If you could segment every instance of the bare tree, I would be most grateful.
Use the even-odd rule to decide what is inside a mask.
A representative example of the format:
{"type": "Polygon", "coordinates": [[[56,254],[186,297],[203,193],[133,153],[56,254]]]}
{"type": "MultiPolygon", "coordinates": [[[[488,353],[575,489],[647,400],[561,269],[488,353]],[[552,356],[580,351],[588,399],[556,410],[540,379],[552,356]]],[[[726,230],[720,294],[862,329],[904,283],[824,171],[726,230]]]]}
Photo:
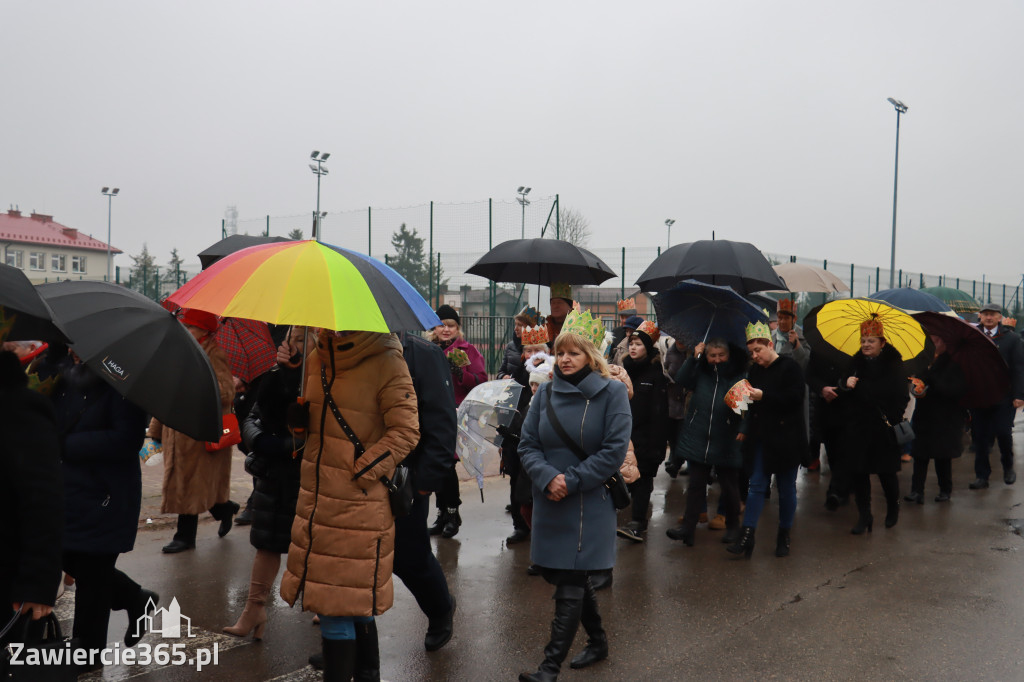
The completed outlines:
{"type": "Polygon", "coordinates": [[[580,247],[586,247],[588,241],[591,235],[589,225],[589,221],[583,214],[576,210],[571,208],[559,208],[559,239],[573,244],[580,247]]]}

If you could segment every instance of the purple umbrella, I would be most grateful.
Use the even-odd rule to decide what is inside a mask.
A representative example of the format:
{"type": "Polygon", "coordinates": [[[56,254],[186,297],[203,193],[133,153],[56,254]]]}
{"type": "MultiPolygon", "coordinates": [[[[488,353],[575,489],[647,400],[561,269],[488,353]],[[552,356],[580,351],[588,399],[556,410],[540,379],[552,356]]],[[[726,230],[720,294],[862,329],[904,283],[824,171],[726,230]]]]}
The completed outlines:
{"type": "Polygon", "coordinates": [[[912,315],[922,326],[928,334],[941,337],[945,342],[951,358],[961,366],[968,384],[968,390],[959,403],[965,408],[983,408],[992,406],[1004,398],[1010,387],[1010,378],[1008,366],[993,341],[976,327],[955,317],[933,312],[921,312],[912,315]]]}

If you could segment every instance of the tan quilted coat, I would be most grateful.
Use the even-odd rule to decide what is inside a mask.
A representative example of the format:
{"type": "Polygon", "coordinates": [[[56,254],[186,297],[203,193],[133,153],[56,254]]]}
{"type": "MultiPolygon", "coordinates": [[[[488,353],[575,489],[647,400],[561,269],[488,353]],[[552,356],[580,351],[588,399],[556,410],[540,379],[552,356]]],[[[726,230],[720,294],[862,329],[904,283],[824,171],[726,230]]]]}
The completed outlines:
{"type": "Polygon", "coordinates": [[[369,616],[384,613],[393,603],[392,568],[395,530],[386,488],[379,478],[390,476],[419,440],[417,402],[401,345],[393,335],[361,332],[339,339],[320,334],[316,351],[308,356],[305,394],[310,404],[309,434],[303,456],[301,483],[286,570],[281,583],[281,596],[292,605],[301,596],[303,609],[330,616],[369,616]],[[344,434],[327,405],[321,379],[322,367],[329,383],[334,376],[330,392],[345,419],[367,451],[356,460],[354,445],[344,434]]]}

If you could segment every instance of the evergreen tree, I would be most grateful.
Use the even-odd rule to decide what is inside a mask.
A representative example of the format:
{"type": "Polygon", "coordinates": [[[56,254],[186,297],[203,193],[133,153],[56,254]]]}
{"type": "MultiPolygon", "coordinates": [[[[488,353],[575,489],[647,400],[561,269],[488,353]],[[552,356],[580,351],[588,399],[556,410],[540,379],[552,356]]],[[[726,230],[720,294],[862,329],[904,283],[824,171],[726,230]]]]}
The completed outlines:
{"type": "Polygon", "coordinates": [[[155,263],[155,258],[149,253],[147,244],[145,242],[139,255],[129,255],[133,262],[129,275],[129,288],[133,289],[154,300],[159,300],[159,270],[155,263]]]}
{"type": "Polygon", "coordinates": [[[303,231],[297,228],[290,231],[287,236],[289,240],[298,241],[303,240],[303,231]]]}
{"type": "MultiPolygon", "coordinates": [[[[405,223],[402,223],[398,232],[393,233],[391,242],[395,255],[388,258],[388,264],[401,275],[426,299],[433,289],[430,285],[430,278],[431,272],[428,255],[424,253],[423,238],[419,237],[416,230],[409,231],[405,223]]],[[[433,272],[435,283],[442,277],[443,273],[433,272]]]]}
{"type": "Polygon", "coordinates": [[[178,289],[187,279],[186,273],[181,270],[183,260],[179,255],[175,247],[171,253],[171,258],[161,276],[163,288],[168,294],[178,289]]]}

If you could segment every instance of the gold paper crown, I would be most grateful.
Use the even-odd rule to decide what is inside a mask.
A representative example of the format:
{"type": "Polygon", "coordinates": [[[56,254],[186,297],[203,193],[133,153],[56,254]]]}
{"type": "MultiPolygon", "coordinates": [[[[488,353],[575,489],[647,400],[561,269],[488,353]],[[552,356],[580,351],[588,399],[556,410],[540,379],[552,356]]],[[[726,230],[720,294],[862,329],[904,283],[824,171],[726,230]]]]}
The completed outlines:
{"type": "Polygon", "coordinates": [[[783,299],[778,302],[778,314],[786,313],[795,316],[796,314],[796,306],[795,301],[788,299],[783,299]]]}
{"type": "Polygon", "coordinates": [[[759,322],[748,324],[745,329],[747,343],[756,339],[762,339],[771,341],[771,330],[767,323],[759,321],[759,322]]]}
{"type": "Polygon", "coordinates": [[[657,324],[654,321],[646,320],[637,328],[636,332],[641,332],[648,336],[652,343],[657,342],[660,337],[660,330],[657,324]]]}
{"type": "Polygon", "coordinates": [[[631,297],[626,299],[617,301],[617,307],[619,314],[636,314],[636,308],[635,299],[631,297]]]}
{"type": "Polygon", "coordinates": [[[550,298],[561,298],[573,301],[572,288],[571,284],[564,282],[555,282],[550,285],[550,298]]]}
{"type": "Polygon", "coordinates": [[[525,306],[517,316],[523,316],[529,319],[529,324],[534,326],[538,325],[540,313],[536,308],[529,306],[525,306]]]}
{"type": "Polygon", "coordinates": [[[589,310],[581,313],[576,310],[572,310],[567,315],[561,330],[561,334],[575,334],[591,341],[596,347],[600,345],[604,338],[605,332],[602,320],[593,318],[589,310]]]}
{"type": "Polygon", "coordinates": [[[860,335],[863,337],[884,337],[884,328],[881,319],[879,319],[877,313],[872,313],[870,318],[861,323],[860,328],[860,335]]]}
{"type": "Polygon", "coordinates": [[[1003,317],[1002,324],[1015,328],[1017,323],[1017,319],[1010,317],[1003,317]]]}
{"type": "Polygon", "coordinates": [[[522,344],[525,346],[546,344],[549,341],[546,326],[539,326],[531,327],[527,326],[523,331],[521,335],[522,344]]]}

